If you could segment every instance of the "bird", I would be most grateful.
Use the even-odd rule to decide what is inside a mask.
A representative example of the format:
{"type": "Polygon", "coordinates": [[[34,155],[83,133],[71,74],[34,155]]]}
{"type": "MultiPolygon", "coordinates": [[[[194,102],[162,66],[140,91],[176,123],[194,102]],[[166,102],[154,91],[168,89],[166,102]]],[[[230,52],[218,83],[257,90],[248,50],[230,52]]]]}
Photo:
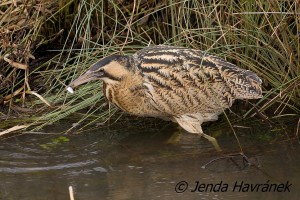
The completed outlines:
{"type": "Polygon", "coordinates": [[[144,117],[154,117],[172,121],[178,124],[189,133],[193,133],[202,136],[210,141],[219,152],[221,149],[216,139],[213,137],[204,133],[201,126],[205,122],[217,120],[219,115],[232,106],[233,102],[237,99],[257,99],[262,97],[261,79],[252,71],[240,68],[224,59],[201,50],[181,47],[162,45],[155,45],[146,47],[131,55],[111,55],[101,59],[94,64],[82,75],[73,81],[67,86],[67,90],[73,94],[74,88],[91,81],[95,81],[99,80],[103,82],[103,93],[106,99],[111,102],[123,111],[133,115],[144,117]]]}

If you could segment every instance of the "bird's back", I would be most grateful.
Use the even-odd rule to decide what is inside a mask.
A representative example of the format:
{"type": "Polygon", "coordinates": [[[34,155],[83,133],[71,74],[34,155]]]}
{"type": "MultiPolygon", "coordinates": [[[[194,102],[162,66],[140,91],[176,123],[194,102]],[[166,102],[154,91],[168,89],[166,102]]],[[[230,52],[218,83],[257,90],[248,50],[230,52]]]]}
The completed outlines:
{"type": "Polygon", "coordinates": [[[158,46],[148,47],[135,53],[133,57],[136,66],[144,80],[144,84],[147,88],[147,94],[150,99],[151,103],[157,110],[174,116],[178,116],[186,114],[199,113],[219,113],[224,109],[230,107],[235,99],[253,99],[261,97],[261,80],[256,74],[248,70],[241,69],[225,60],[199,50],[184,48],[160,45],[158,46]]]}

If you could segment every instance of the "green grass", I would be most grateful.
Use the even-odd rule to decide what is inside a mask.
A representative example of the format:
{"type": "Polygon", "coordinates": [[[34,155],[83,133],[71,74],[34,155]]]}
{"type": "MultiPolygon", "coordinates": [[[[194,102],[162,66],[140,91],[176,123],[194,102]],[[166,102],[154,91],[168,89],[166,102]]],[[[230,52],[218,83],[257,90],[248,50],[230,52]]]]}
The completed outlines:
{"type": "MultiPolygon", "coordinates": [[[[300,36],[300,5],[295,1],[266,1],[262,0],[254,1],[200,1],[196,0],[184,1],[175,0],[161,1],[136,1],[132,4],[125,1],[96,1],[84,0],[80,1],[61,1],[56,5],[51,7],[51,15],[36,25],[33,35],[45,34],[45,27],[55,33],[45,38],[51,38],[62,29],[65,29],[55,42],[62,42],[61,48],[53,48],[49,53],[57,54],[53,58],[30,69],[31,84],[33,78],[38,85],[38,92],[52,104],[53,108],[47,108],[41,100],[25,99],[26,106],[40,110],[37,115],[41,116],[35,124],[39,124],[38,129],[48,123],[52,123],[80,111],[84,114],[81,121],[87,120],[89,121],[102,120],[109,115],[107,109],[102,108],[103,100],[101,83],[91,83],[81,87],[72,95],[66,93],[65,86],[82,73],[93,63],[99,59],[114,53],[129,55],[149,45],[164,44],[200,49],[217,55],[224,58],[240,67],[254,71],[262,78],[264,95],[254,106],[270,117],[282,117],[286,115],[296,115],[300,113],[300,92],[299,88],[300,80],[300,36]],[[52,25],[59,20],[59,26],[52,25]]],[[[13,70],[17,77],[12,85],[3,92],[4,96],[9,94],[24,83],[24,74],[1,61],[4,68],[4,74],[8,74],[13,70]]],[[[10,50],[1,48],[1,57],[10,50]]],[[[254,109],[250,109],[243,117],[249,117],[254,109]]],[[[34,38],[39,44],[46,39],[34,38]]],[[[22,62],[21,58],[15,57],[16,60],[22,62]]],[[[14,103],[17,96],[9,103],[14,103]]],[[[36,49],[30,49],[33,53],[36,49]]]]}

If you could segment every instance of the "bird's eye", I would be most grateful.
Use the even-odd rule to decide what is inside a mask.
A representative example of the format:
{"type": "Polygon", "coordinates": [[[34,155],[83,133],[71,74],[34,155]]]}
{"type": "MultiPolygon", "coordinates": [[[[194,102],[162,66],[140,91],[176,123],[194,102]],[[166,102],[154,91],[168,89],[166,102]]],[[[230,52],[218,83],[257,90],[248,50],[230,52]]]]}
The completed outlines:
{"type": "Polygon", "coordinates": [[[99,68],[99,70],[98,68],[96,72],[95,70],[94,76],[100,78],[104,76],[106,74],[104,69],[103,68],[99,68]]]}

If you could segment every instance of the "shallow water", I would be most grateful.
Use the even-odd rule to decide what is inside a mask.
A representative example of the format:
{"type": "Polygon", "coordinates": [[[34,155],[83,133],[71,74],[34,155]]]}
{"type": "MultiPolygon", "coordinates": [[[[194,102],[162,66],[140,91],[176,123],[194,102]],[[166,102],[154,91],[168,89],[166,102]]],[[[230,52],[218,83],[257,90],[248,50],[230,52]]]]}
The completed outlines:
{"type": "MultiPolygon", "coordinates": [[[[165,125],[159,124],[141,125],[133,124],[129,127],[118,123],[114,126],[101,128],[80,134],[73,133],[64,135],[58,134],[25,134],[0,141],[0,199],[11,200],[20,199],[24,200],[49,199],[69,199],[68,187],[73,186],[75,199],[111,199],[115,200],[166,199],[239,199],[243,198],[248,199],[299,199],[300,193],[300,163],[299,144],[293,144],[284,137],[280,140],[272,138],[266,141],[257,140],[257,134],[267,135],[268,129],[261,130],[261,126],[254,130],[247,128],[237,128],[236,130],[245,153],[253,165],[247,165],[240,156],[217,160],[203,168],[202,166],[216,158],[238,152],[238,145],[230,129],[222,127],[217,131],[224,133],[217,137],[223,149],[223,153],[216,152],[207,140],[178,130],[175,125],[169,123],[165,125]],[[277,185],[280,191],[272,192],[251,191],[246,188],[246,184],[256,184],[277,185]],[[280,184],[284,187],[291,184],[283,193],[280,184]],[[197,183],[202,185],[194,191],[197,183]],[[239,186],[243,180],[243,187],[239,186]]],[[[49,127],[44,132],[59,132],[69,125],[66,121],[49,127]]]]}

